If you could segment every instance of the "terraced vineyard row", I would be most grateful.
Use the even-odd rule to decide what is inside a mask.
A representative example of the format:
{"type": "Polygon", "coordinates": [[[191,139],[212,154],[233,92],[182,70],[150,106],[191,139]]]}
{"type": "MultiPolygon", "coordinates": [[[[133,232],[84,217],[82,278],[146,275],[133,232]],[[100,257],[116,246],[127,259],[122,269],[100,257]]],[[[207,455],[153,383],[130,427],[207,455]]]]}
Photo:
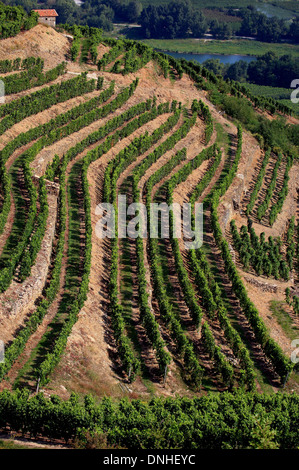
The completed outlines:
{"type": "Polygon", "coordinates": [[[52,68],[42,58],[5,60],[0,63],[10,101],[0,106],[0,271],[0,328],[5,347],[5,362],[0,365],[1,388],[28,388],[32,394],[40,386],[46,393],[64,396],[70,391],[91,392],[100,397],[109,389],[117,396],[135,393],[137,397],[147,397],[153,394],[199,396],[211,391],[273,391],[297,388],[297,371],[290,359],[290,339],[270,309],[271,301],[281,302],[294,327],[298,324],[298,161],[293,140],[284,149],[255,139],[244,122],[235,125],[236,114],[227,105],[243,99],[253,112],[266,120],[269,113],[285,114],[289,126],[298,125],[288,113],[288,109],[274,102],[253,97],[239,84],[224,80],[196,64],[175,60],[134,41],[104,40],[96,29],[64,25],[65,31],[74,35],[64,61],[52,68]],[[69,79],[69,72],[79,74],[69,79]]]}

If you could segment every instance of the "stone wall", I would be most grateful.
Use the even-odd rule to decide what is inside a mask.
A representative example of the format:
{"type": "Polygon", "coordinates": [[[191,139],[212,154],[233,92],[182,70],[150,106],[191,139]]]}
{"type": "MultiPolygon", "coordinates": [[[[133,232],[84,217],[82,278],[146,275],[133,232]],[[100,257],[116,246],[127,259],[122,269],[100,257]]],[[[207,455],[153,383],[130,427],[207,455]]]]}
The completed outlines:
{"type": "Polygon", "coordinates": [[[56,17],[39,17],[38,19],[38,23],[47,25],[52,27],[56,27],[56,17]]]}
{"type": "Polygon", "coordinates": [[[250,276],[244,276],[244,279],[249,283],[261,289],[262,291],[267,292],[276,293],[278,288],[278,286],[274,284],[270,284],[265,282],[263,282],[254,278],[248,277],[250,276]]]}

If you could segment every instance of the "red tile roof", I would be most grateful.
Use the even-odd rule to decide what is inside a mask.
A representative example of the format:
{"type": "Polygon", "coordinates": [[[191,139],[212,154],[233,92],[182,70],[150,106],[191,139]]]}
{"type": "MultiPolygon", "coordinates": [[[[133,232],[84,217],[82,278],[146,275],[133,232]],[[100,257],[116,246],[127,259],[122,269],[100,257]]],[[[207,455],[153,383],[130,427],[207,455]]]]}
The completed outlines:
{"type": "Polygon", "coordinates": [[[39,10],[32,10],[38,13],[40,17],[57,17],[58,15],[55,9],[43,9],[39,10]]]}

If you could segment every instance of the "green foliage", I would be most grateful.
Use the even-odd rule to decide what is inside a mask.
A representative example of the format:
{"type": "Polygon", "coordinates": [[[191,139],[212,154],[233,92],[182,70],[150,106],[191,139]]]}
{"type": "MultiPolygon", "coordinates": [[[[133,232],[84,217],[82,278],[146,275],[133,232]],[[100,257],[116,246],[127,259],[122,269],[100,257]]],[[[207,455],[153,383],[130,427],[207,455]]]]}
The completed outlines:
{"type": "Polygon", "coordinates": [[[264,448],[296,449],[299,445],[298,435],[299,403],[297,394],[278,393],[270,395],[254,393],[230,393],[226,392],[194,398],[179,397],[173,398],[154,397],[148,401],[122,399],[115,401],[105,396],[97,405],[90,396],[85,396],[83,404],[73,393],[68,400],[62,400],[53,394],[49,400],[41,393],[32,396],[26,391],[17,391],[13,393],[6,390],[0,393],[0,428],[9,426],[12,431],[27,433],[33,436],[42,435],[51,439],[63,439],[67,441],[81,435],[83,430],[106,435],[107,444],[130,449],[229,449],[264,448]]]}
{"type": "Polygon", "coordinates": [[[0,78],[4,82],[5,90],[5,94],[8,95],[14,93],[18,93],[21,91],[46,84],[47,83],[55,80],[66,72],[66,63],[63,62],[54,68],[42,74],[43,65],[43,61],[41,61],[36,65],[29,68],[25,71],[19,74],[15,74],[0,78]]]}
{"type": "Polygon", "coordinates": [[[28,16],[21,6],[10,6],[0,2],[0,38],[7,38],[19,34],[22,30],[26,30],[30,29],[36,25],[38,21],[38,14],[32,11],[28,16]]]}
{"type": "MultiPolygon", "coordinates": [[[[0,378],[4,376],[22,351],[30,335],[34,332],[46,313],[49,306],[54,299],[59,285],[59,276],[64,243],[65,223],[66,212],[65,205],[65,172],[68,162],[73,159],[80,153],[90,145],[102,140],[106,135],[106,140],[93,150],[87,153],[86,160],[89,164],[99,158],[113,146],[115,142],[126,137],[143,125],[157,116],[157,111],[155,108],[151,109],[151,100],[137,104],[118,116],[111,119],[102,127],[68,150],[59,167],[59,158],[55,157],[53,168],[54,174],[59,173],[60,191],[60,219],[59,239],[53,272],[50,284],[45,293],[45,298],[35,312],[31,315],[29,320],[25,327],[18,334],[10,346],[6,348],[6,363],[0,366],[0,378]],[[127,125],[110,136],[107,136],[127,121],[130,121],[127,125]],[[132,120],[133,116],[139,116],[132,120]]],[[[43,367],[43,380],[46,382],[50,373],[59,360],[60,354],[64,350],[59,348],[56,355],[52,357],[54,367],[50,367],[52,363],[49,359],[43,367]]],[[[119,107],[127,100],[137,84],[137,80],[132,86],[122,91],[116,99],[119,107]]],[[[73,311],[73,322],[76,318],[76,313],[73,311]]],[[[115,107],[111,102],[111,111],[115,107]]],[[[126,365],[131,366],[127,359],[126,365]]],[[[161,110],[165,109],[162,105],[161,110]]],[[[87,205],[85,210],[88,211],[87,205]]]]}
{"type": "MultiPolygon", "coordinates": [[[[105,172],[104,191],[104,201],[114,203],[115,214],[117,215],[116,196],[116,183],[119,176],[129,164],[136,160],[136,158],[147,150],[155,143],[159,141],[163,135],[170,131],[178,121],[181,111],[177,111],[163,124],[150,135],[146,134],[137,138],[127,147],[118,154],[109,164],[105,172]]],[[[125,323],[123,317],[123,309],[118,300],[118,274],[118,248],[117,227],[115,236],[111,241],[111,267],[109,288],[110,296],[110,306],[114,333],[123,367],[131,381],[138,371],[140,365],[138,360],[135,358],[132,345],[130,343],[125,331],[125,323]]],[[[165,352],[163,343],[160,337],[153,336],[154,332],[151,328],[155,328],[156,335],[158,331],[153,322],[151,312],[143,312],[151,315],[144,315],[144,320],[151,323],[147,323],[149,338],[155,341],[154,346],[156,350],[160,367],[163,371],[170,360],[169,356],[165,352]]],[[[186,130],[183,125],[180,130],[175,134],[169,138],[151,154],[150,154],[142,165],[140,171],[146,171],[146,168],[168,149],[172,147],[181,137],[186,130]]],[[[160,105],[154,114],[158,115],[169,111],[169,104],[160,105]]],[[[141,291],[144,309],[148,308],[146,292],[141,291]]],[[[142,246],[139,246],[139,257],[141,256],[140,251],[142,246]]],[[[139,269],[139,277],[143,273],[139,269]]]]}
{"type": "Polygon", "coordinates": [[[298,61],[290,55],[285,55],[279,58],[278,58],[274,52],[270,52],[258,57],[257,60],[251,62],[248,66],[247,73],[249,82],[261,85],[267,85],[271,87],[276,87],[289,88],[293,77],[298,76],[299,72],[298,61]]]}
{"type": "MultiPolygon", "coordinates": [[[[281,165],[283,159],[283,155],[280,153],[276,159],[275,165],[272,172],[271,179],[267,188],[265,196],[263,199],[262,203],[258,206],[257,213],[257,218],[260,222],[262,220],[269,206],[270,202],[275,190],[277,182],[278,172],[281,165]]],[[[272,218],[271,217],[270,220],[270,224],[272,220],[272,218]]]]}
{"type": "Polygon", "coordinates": [[[207,24],[201,12],[195,11],[190,3],[181,1],[179,2],[170,2],[165,5],[153,6],[151,5],[144,9],[140,18],[143,35],[148,38],[172,38],[185,37],[191,35],[197,38],[207,31],[207,24]]]}
{"type": "Polygon", "coordinates": [[[285,172],[284,174],[282,186],[280,190],[278,199],[276,203],[272,205],[269,215],[269,221],[271,226],[273,225],[276,219],[278,214],[281,212],[283,205],[288,193],[289,171],[291,170],[293,163],[293,156],[288,156],[287,159],[285,172]]]}
{"type": "Polygon", "coordinates": [[[0,60],[0,73],[6,73],[25,69],[26,70],[31,68],[37,65],[42,63],[43,65],[43,61],[41,58],[37,57],[29,57],[24,59],[18,58],[17,58],[13,60],[6,59],[4,60],[0,60]]]}
{"type": "Polygon", "coordinates": [[[283,384],[292,369],[293,365],[283,352],[279,346],[270,336],[264,323],[260,317],[256,308],[249,298],[243,283],[232,259],[228,243],[224,238],[219,224],[217,210],[221,195],[226,191],[236,173],[241,156],[242,142],[242,136],[241,129],[239,129],[239,134],[237,155],[230,170],[222,181],[218,188],[213,193],[211,201],[211,211],[213,232],[215,240],[221,251],[223,260],[225,264],[225,268],[230,278],[235,295],[238,297],[241,306],[254,332],[257,341],[261,346],[265,354],[271,361],[275,370],[280,377],[283,384]]]}
{"type": "Polygon", "coordinates": [[[248,224],[248,229],[246,226],[242,226],[239,233],[234,220],[230,223],[234,246],[239,254],[240,260],[245,268],[246,269],[253,268],[258,276],[263,275],[277,279],[284,279],[286,282],[289,278],[290,272],[290,264],[285,262],[281,249],[282,242],[280,238],[274,239],[270,236],[267,242],[265,239],[265,235],[262,231],[260,237],[257,236],[250,220],[248,224]]]}
{"type": "MultiPolygon", "coordinates": [[[[160,333],[159,325],[151,311],[148,301],[147,284],[146,275],[144,263],[143,241],[139,236],[136,241],[136,242],[138,277],[139,301],[141,318],[145,328],[148,337],[156,351],[157,358],[161,372],[161,373],[165,373],[165,368],[171,361],[171,357],[168,352],[165,351],[165,345],[160,333]]],[[[163,177],[171,172],[176,165],[186,158],[186,149],[178,152],[159,170],[152,175],[149,179],[146,186],[147,192],[150,195],[153,184],[158,182],[163,177]]],[[[140,196],[138,186],[138,181],[146,171],[150,164],[154,162],[159,154],[159,152],[154,152],[145,159],[150,162],[146,164],[142,163],[137,169],[137,175],[135,172],[133,177],[134,195],[134,201],[139,202],[140,196]]],[[[165,145],[160,144],[161,152],[165,151],[165,145]]]]}
{"type": "Polygon", "coordinates": [[[54,85],[49,86],[8,103],[3,104],[0,109],[0,117],[5,117],[1,120],[0,127],[0,135],[1,135],[15,124],[27,117],[42,111],[58,103],[77,96],[83,93],[87,93],[93,91],[95,88],[95,80],[87,80],[85,72],[77,77],[71,79],[54,85]]]}

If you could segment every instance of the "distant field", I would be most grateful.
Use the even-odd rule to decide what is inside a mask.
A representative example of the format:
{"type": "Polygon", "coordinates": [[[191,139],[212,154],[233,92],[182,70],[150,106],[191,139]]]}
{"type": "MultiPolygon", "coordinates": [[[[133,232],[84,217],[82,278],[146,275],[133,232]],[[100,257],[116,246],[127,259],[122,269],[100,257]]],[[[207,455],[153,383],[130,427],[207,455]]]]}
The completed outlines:
{"type": "MultiPolygon", "coordinates": [[[[197,7],[201,9],[212,8],[232,8],[230,7],[237,8],[251,6],[259,7],[263,8],[264,12],[281,18],[286,19],[293,16],[293,12],[299,12],[299,6],[298,1],[291,0],[264,1],[262,4],[260,1],[252,0],[206,0],[203,3],[202,0],[192,0],[192,4],[197,7]]],[[[167,4],[172,0],[140,0],[144,6],[152,5],[167,4]]]]}
{"type": "Polygon", "coordinates": [[[296,57],[299,57],[299,45],[284,44],[278,43],[265,43],[257,41],[245,40],[228,40],[224,41],[218,40],[177,39],[171,40],[150,39],[148,40],[141,40],[152,47],[164,50],[184,53],[199,53],[222,54],[258,55],[262,55],[270,51],[274,51],[279,56],[287,54],[291,54],[296,57]]]}
{"type": "Polygon", "coordinates": [[[277,100],[293,109],[296,114],[299,114],[299,105],[291,102],[290,97],[291,93],[293,89],[282,88],[266,86],[261,86],[253,84],[246,84],[247,88],[256,96],[263,96],[267,98],[272,98],[277,100]]]}
{"type": "Polygon", "coordinates": [[[242,18],[236,16],[232,16],[222,11],[213,9],[205,8],[202,11],[206,18],[211,19],[216,19],[220,22],[224,22],[235,23],[241,24],[242,18]]]}
{"type": "MultiPolygon", "coordinates": [[[[251,5],[256,5],[261,3],[254,0],[253,1],[245,0],[206,0],[204,3],[200,0],[191,0],[193,5],[201,8],[220,7],[218,8],[229,7],[234,7],[239,8],[240,6],[245,7],[251,5]]],[[[170,3],[171,0],[140,0],[142,4],[146,6],[151,5],[157,5],[170,3]]]]}

